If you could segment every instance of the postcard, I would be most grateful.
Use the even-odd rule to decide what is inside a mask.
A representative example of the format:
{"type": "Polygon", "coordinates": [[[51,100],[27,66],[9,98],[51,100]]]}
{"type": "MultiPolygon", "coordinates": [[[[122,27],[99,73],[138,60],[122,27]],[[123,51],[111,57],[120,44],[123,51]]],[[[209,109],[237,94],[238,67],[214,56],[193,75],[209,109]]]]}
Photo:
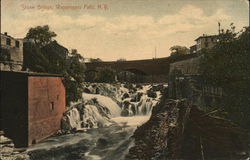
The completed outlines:
{"type": "Polygon", "coordinates": [[[210,160],[217,159],[250,160],[250,108],[249,62],[250,56],[249,0],[89,0],[1,0],[1,13],[0,94],[0,160],[146,160],[175,160],[179,159],[188,160],[193,159],[210,160]]]}

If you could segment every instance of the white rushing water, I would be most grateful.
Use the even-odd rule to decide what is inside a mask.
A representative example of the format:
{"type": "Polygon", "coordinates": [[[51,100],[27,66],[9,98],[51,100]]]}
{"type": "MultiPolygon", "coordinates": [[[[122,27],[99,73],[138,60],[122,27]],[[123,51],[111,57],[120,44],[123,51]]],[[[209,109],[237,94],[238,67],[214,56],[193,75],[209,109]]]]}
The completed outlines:
{"type": "Polygon", "coordinates": [[[95,84],[91,86],[87,86],[90,93],[82,93],[83,102],[76,103],[71,107],[67,113],[67,118],[70,128],[78,130],[83,129],[94,128],[106,126],[110,125],[116,120],[131,120],[135,121],[140,118],[133,116],[144,116],[149,117],[151,113],[153,107],[158,103],[161,96],[161,91],[152,88],[158,86],[146,85],[134,85],[130,84],[130,86],[122,84],[118,86],[113,85],[109,84],[95,84]],[[132,117],[134,118],[127,118],[132,117]]]}
{"type": "Polygon", "coordinates": [[[75,103],[66,111],[64,118],[65,122],[69,127],[66,129],[74,131],[69,134],[59,136],[51,137],[41,143],[34,145],[27,151],[31,156],[31,160],[56,160],[73,159],[100,160],[100,159],[109,160],[124,159],[124,157],[128,152],[129,148],[134,144],[133,139],[131,138],[136,128],[146,122],[149,118],[153,107],[158,103],[162,93],[156,89],[152,89],[152,85],[137,86],[133,85],[129,87],[123,84],[114,86],[110,84],[91,84],[88,87],[90,93],[82,93],[83,101],[75,103]]]}
{"type": "Polygon", "coordinates": [[[94,98],[96,98],[99,104],[106,107],[107,108],[108,108],[111,114],[111,118],[112,117],[120,116],[121,110],[121,109],[116,102],[115,102],[109,97],[96,94],[91,94],[83,93],[82,95],[85,101],[86,100],[90,100],[94,98]]]}

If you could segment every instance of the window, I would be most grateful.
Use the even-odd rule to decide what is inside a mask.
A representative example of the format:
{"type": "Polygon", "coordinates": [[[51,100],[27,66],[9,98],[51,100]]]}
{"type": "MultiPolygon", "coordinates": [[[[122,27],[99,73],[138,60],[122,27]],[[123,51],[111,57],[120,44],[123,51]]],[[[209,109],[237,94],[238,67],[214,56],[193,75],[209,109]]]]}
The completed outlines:
{"type": "Polygon", "coordinates": [[[51,110],[54,110],[54,102],[51,102],[50,104],[51,110]]]}
{"type": "Polygon", "coordinates": [[[208,43],[206,41],[205,43],[205,47],[208,47],[208,43]]]}
{"type": "Polygon", "coordinates": [[[15,47],[19,48],[20,43],[18,42],[20,41],[15,41],[15,47]]]}
{"type": "Polygon", "coordinates": [[[9,46],[11,45],[11,41],[10,38],[7,38],[6,41],[6,45],[10,45],[9,46]]]}

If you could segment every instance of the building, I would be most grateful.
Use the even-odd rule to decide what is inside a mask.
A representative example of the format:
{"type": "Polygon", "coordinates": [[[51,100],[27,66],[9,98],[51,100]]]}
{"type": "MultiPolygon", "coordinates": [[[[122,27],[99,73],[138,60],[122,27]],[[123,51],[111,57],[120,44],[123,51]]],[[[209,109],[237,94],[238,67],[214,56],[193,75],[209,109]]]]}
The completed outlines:
{"type": "Polygon", "coordinates": [[[46,53],[44,54],[50,54],[51,51],[54,50],[58,52],[59,54],[60,52],[60,57],[64,59],[67,59],[68,57],[69,52],[68,49],[61,45],[56,41],[55,40],[51,42],[43,47],[42,46],[42,50],[46,53]]]}
{"type": "Polygon", "coordinates": [[[0,65],[0,70],[15,71],[21,71],[23,63],[23,43],[21,39],[16,39],[10,36],[5,32],[3,35],[1,32],[1,46],[0,65]]]}
{"type": "Polygon", "coordinates": [[[197,49],[197,45],[194,45],[190,47],[190,54],[196,53],[197,49]]]}
{"type": "Polygon", "coordinates": [[[8,138],[12,139],[16,147],[26,147],[30,145],[38,142],[42,140],[47,137],[52,135],[60,129],[62,115],[66,108],[65,101],[65,89],[62,81],[63,77],[60,75],[48,74],[34,73],[22,72],[0,71],[0,75],[1,79],[0,84],[0,130],[3,130],[8,138]]]}
{"type": "Polygon", "coordinates": [[[196,39],[195,38],[196,44],[196,52],[198,52],[203,49],[209,49],[213,47],[217,41],[217,35],[207,35],[203,34],[203,36],[201,36],[196,39]]]}

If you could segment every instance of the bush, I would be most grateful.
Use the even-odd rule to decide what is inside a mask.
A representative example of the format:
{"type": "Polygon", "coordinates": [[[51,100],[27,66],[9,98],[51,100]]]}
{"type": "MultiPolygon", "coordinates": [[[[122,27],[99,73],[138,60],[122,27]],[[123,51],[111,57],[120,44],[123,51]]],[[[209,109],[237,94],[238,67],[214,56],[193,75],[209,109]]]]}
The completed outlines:
{"type": "Polygon", "coordinates": [[[250,57],[250,45],[249,47],[250,39],[250,28],[248,27],[243,31],[239,33],[234,33],[234,28],[232,25],[232,29],[225,32],[219,35],[219,40],[215,46],[211,50],[207,50],[203,57],[201,61],[199,70],[200,70],[202,76],[210,83],[219,86],[223,89],[223,102],[221,103],[220,110],[225,113],[225,117],[239,124],[244,127],[249,128],[250,124],[250,115],[249,117],[250,109],[249,105],[250,103],[250,87],[249,83],[250,67],[249,61],[250,57]]]}
{"type": "Polygon", "coordinates": [[[98,68],[97,71],[98,71],[94,79],[95,79],[96,82],[101,82],[110,83],[115,82],[116,71],[110,67],[106,67],[102,68],[98,68]]]}

